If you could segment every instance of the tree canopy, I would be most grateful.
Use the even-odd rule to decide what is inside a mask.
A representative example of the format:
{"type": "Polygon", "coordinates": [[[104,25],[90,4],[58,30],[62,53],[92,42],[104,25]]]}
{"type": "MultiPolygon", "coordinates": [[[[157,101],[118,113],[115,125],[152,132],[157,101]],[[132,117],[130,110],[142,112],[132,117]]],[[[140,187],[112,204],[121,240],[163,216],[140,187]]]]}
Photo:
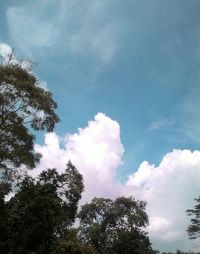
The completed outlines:
{"type": "Polygon", "coordinates": [[[53,131],[55,124],[60,120],[54,110],[57,108],[57,103],[53,100],[51,92],[48,91],[39,86],[39,82],[36,76],[18,63],[0,64],[0,169],[6,172],[11,172],[11,169],[15,169],[23,165],[29,168],[33,168],[39,159],[39,155],[33,150],[34,140],[34,136],[31,130],[40,130],[53,131]]]}
{"type": "Polygon", "coordinates": [[[123,253],[127,254],[134,253],[154,253],[146,231],[143,231],[148,224],[148,217],[145,211],[146,203],[142,201],[137,201],[132,197],[129,198],[121,197],[115,200],[100,198],[94,198],[89,204],[85,204],[82,208],[78,216],[80,220],[80,231],[79,235],[81,240],[86,244],[93,247],[99,254],[110,253],[114,254],[123,253]]]}
{"type": "Polygon", "coordinates": [[[50,253],[55,241],[57,241],[64,236],[68,236],[68,232],[75,219],[79,199],[80,200],[83,189],[83,182],[82,177],[71,163],[68,163],[65,173],[59,174],[55,169],[51,169],[44,171],[35,179],[27,175],[24,180],[19,184],[17,193],[8,201],[3,203],[1,208],[2,215],[0,219],[4,222],[1,226],[0,239],[0,253],[13,253],[17,254],[28,253],[50,253]]]}

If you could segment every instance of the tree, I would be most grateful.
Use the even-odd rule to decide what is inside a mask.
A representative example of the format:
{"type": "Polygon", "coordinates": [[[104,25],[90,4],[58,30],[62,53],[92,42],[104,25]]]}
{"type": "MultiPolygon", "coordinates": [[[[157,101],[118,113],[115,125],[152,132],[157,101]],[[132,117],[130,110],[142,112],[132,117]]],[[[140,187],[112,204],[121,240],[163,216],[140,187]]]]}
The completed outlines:
{"type": "Polygon", "coordinates": [[[77,234],[76,230],[70,230],[66,236],[65,235],[57,239],[54,243],[51,249],[50,254],[96,254],[95,250],[93,249],[89,246],[84,245],[81,241],[77,239],[77,234]]]}
{"type": "Polygon", "coordinates": [[[27,168],[33,168],[38,161],[40,156],[34,152],[33,146],[34,142],[34,136],[31,132],[31,130],[40,130],[53,131],[55,125],[59,120],[55,110],[57,106],[56,102],[54,101],[50,92],[40,87],[38,79],[31,72],[24,68],[18,63],[10,63],[2,64],[0,66],[0,161],[1,177],[3,172],[8,173],[24,164],[27,168]]]}
{"type": "Polygon", "coordinates": [[[67,235],[68,232],[75,219],[79,198],[80,200],[83,189],[83,182],[82,177],[71,163],[68,163],[66,171],[60,175],[55,169],[50,169],[41,173],[36,180],[29,176],[27,176],[19,185],[19,189],[15,196],[6,203],[7,218],[6,223],[5,230],[2,234],[0,240],[0,253],[31,254],[33,253],[42,254],[50,253],[52,246],[57,239],[67,235]]]}
{"type": "Polygon", "coordinates": [[[151,244],[147,235],[144,229],[148,224],[148,217],[145,211],[146,203],[142,201],[137,201],[131,197],[130,198],[120,197],[113,201],[110,199],[98,198],[94,198],[90,204],[85,204],[82,208],[78,216],[80,219],[80,231],[79,235],[81,240],[85,243],[93,247],[98,253],[102,254],[106,253],[113,254],[123,253],[127,254],[132,253],[154,253],[151,247],[151,244]]]}
{"type": "Polygon", "coordinates": [[[195,239],[199,237],[200,237],[200,197],[196,199],[195,198],[196,204],[194,207],[194,209],[188,209],[187,212],[188,216],[193,216],[193,218],[191,218],[191,224],[188,226],[187,231],[188,234],[190,239],[195,239]]]}

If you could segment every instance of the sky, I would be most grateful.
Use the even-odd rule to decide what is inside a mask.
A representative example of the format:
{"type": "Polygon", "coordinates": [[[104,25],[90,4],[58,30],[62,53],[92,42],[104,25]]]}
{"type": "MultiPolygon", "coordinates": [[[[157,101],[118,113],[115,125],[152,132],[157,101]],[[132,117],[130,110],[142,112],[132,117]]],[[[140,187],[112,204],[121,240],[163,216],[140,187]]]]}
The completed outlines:
{"type": "Polygon", "coordinates": [[[114,198],[121,195],[132,196],[148,201],[147,211],[150,219],[149,235],[154,248],[166,251],[173,251],[177,249],[200,251],[199,241],[188,240],[186,230],[189,223],[185,210],[194,206],[194,200],[200,193],[200,25],[200,2],[196,0],[122,0],[25,0],[0,0],[0,55],[6,58],[13,48],[16,55],[22,59],[30,59],[36,64],[34,71],[42,86],[51,91],[58,106],[57,112],[61,121],[52,133],[37,133],[35,149],[43,155],[40,164],[30,173],[35,175],[45,168],[55,167],[61,172],[70,158],[85,178],[85,188],[82,203],[89,201],[95,196],[114,198]]]}

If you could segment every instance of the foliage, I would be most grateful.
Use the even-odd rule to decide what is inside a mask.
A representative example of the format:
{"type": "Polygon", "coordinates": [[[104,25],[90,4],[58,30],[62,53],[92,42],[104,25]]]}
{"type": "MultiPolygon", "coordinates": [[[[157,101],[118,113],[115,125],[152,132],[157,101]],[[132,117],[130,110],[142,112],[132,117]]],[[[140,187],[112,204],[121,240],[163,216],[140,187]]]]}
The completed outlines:
{"type": "Polygon", "coordinates": [[[85,245],[78,240],[77,237],[75,230],[70,230],[72,231],[68,232],[67,236],[64,236],[57,239],[53,245],[51,250],[50,253],[53,254],[96,254],[96,252],[90,247],[85,245]]]}
{"type": "Polygon", "coordinates": [[[39,155],[35,153],[33,149],[34,137],[30,130],[41,130],[52,131],[55,125],[59,120],[59,119],[55,112],[57,105],[55,101],[53,100],[50,92],[40,87],[37,78],[29,71],[17,63],[0,64],[0,169],[3,169],[8,172],[11,172],[11,169],[17,168],[23,164],[30,168],[33,168],[39,159],[39,155]]]}
{"type": "Polygon", "coordinates": [[[80,231],[79,236],[83,243],[87,244],[93,247],[97,252],[101,254],[108,253],[118,254],[119,253],[123,253],[127,254],[132,253],[154,253],[151,247],[147,233],[143,230],[148,224],[148,217],[145,211],[146,203],[142,201],[137,201],[131,197],[130,198],[120,197],[113,201],[110,199],[98,198],[94,198],[90,204],[85,204],[82,208],[78,216],[80,220],[80,231]]]}
{"type": "Polygon", "coordinates": [[[191,223],[188,227],[187,231],[190,239],[195,239],[199,237],[200,237],[200,197],[196,199],[195,198],[196,204],[194,207],[194,209],[188,209],[187,212],[188,216],[193,216],[193,218],[191,218],[191,223]]]}
{"type": "Polygon", "coordinates": [[[4,204],[4,209],[0,209],[4,214],[4,218],[5,226],[0,236],[0,253],[16,253],[14,254],[31,253],[44,254],[50,251],[52,243],[67,232],[74,221],[76,214],[77,206],[83,190],[83,184],[82,177],[71,163],[68,163],[65,173],[60,174],[54,169],[50,169],[41,173],[37,179],[27,176],[19,186],[19,190],[14,197],[4,204]]]}

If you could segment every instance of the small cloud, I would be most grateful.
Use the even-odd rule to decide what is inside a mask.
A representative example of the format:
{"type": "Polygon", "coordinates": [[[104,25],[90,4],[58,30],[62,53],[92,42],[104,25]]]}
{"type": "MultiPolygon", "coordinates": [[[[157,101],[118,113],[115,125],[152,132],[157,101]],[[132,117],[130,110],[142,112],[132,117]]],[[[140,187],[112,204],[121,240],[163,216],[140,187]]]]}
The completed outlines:
{"type": "Polygon", "coordinates": [[[7,62],[12,54],[12,49],[8,44],[0,42],[0,56],[3,60],[4,63],[7,62]]]}
{"type": "Polygon", "coordinates": [[[46,81],[40,81],[39,84],[39,86],[45,90],[48,90],[48,85],[46,81]]]}
{"type": "Polygon", "coordinates": [[[154,121],[149,125],[148,129],[151,130],[155,130],[168,126],[166,127],[171,126],[174,124],[174,120],[170,119],[162,119],[160,120],[154,121]]]}
{"type": "Polygon", "coordinates": [[[16,56],[13,49],[7,44],[5,43],[0,42],[0,56],[3,60],[4,65],[5,64],[8,63],[16,64],[20,64],[20,65],[23,69],[30,70],[32,65],[31,66],[31,62],[29,61],[23,60],[25,61],[19,61],[16,56]]]}

